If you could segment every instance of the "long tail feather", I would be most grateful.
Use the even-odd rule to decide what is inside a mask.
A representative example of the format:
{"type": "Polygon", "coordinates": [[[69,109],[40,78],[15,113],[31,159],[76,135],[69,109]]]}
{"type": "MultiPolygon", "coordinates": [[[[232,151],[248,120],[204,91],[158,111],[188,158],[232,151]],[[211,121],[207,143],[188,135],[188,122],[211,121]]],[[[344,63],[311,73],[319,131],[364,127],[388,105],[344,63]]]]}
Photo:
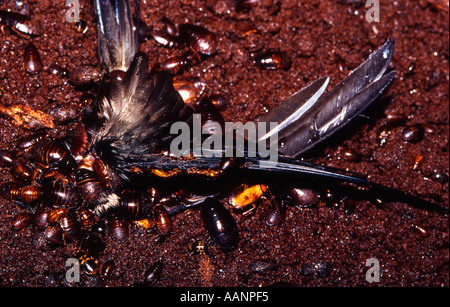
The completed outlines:
{"type": "Polygon", "coordinates": [[[285,180],[290,180],[291,183],[309,178],[313,180],[324,180],[333,181],[339,183],[349,183],[356,184],[357,186],[366,188],[368,192],[373,195],[377,195],[377,198],[387,201],[397,201],[405,203],[418,208],[437,212],[443,214],[448,214],[448,210],[435,203],[424,200],[418,197],[396,189],[368,181],[368,180],[347,174],[335,169],[316,165],[286,157],[280,157],[278,161],[271,161],[247,158],[242,167],[246,170],[252,171],[258,173],[269,173],[273,176],[277,174],[282,176],[285,180]]]}
{"type": "MultiPolygon", "coordinates": [[[[258,182],[272,182],[278,186],[288,185],[295,186],[304,186],[305,184],[312,187],[323,186],[328,184],[335,185],[343,185],[357,190],[359,194],[364,193],[365,196],[369,196],[373,199],[381,199],[388,202],[402,202],[411,206],[429,211],[433,211],[442,214],[448,214],[448,209],[443,207],[436,203],[427,201],[421,198],[402,191],[369,181],[356,175],[349,174],[337,169],[312,164],[305,161],[298,160],[288,157],[279,156],[277,161],[273,161],[252,156],[247,155],[241,161],[237,169],[229,174],[235,178],[256,180],[258,182]]],[[[177,170],[177,174],[189,174],[193,170],[204,170],[204,172],[198,172],[196,176],[190,178],[195,178],[200,179],[204,175],[209,176],[209,171],[219,171],[222,157],[211,157],[191,158],[183,160],[178,159],[162,154],[153,154],[149,155],[141,156],[130,164],[126,163],[121,165],[122,170],[130,169],[130,175],[133,169],[137,167],[146,173],[156,169],[168,171],[177,170]]],[[[197,203],[193,201],[191,206],[195,206],[197,203]]],[[[225,182],[220,181],[221,187],[225,182]]],[[[188,206],[188,204],[182,204],[182,206],[188,206]]],[[[209,177],[210,180],[215,177],[209,177]]]]}

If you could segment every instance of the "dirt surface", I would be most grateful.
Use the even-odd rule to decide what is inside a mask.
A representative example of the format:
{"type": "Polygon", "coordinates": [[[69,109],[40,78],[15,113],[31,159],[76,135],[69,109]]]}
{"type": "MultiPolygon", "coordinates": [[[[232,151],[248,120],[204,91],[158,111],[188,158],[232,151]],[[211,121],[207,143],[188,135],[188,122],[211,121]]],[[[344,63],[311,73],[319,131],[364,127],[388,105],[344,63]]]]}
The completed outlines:
{"type": "MultiPolygon", "coordinates": [[[[331,76],[330,87],[341,80],[390,37],[395,38],[396,46],[392,67],[397,73],[391,87],[353,124],[307,156],[316,163],[358,173],[373,181],[430,199],[448,208],[449,204],[449,92],[449,15],[447,1],[380,1],[380,23],[370,23],[364,18],[368,9],[352,3],[365,1],[260,1],[252,8],[237,13],[231,1],[141,0],[141,19],[151,28],[161,28],[161,18],[165,16],[176,24],[192,23],[204,26],[218,36],[218,53],[187,70],[180,78],[200,77],[206,84],[205,94],[221,93],[230,99],[230,104],[223,114],[229,121],[246,121],[269,109],[320,76],[331,76]],[[285,51],[293,63],[289,70],[261,70],[252,63],[251,54],[266,50],[285,51]],[[425,128],[424,136],[414,143],[402,140],[402,129],[415,123],[425,128]],[[383,125],[394,115],[403,119],[391,127],[383,145],[378,144],[383,125]],[[359,161],[349,161],[343,154],[350,149],[360,153],[359,161]],[[258,33],[246,33],[244,25],[250,22],[256,26],[258,33]],[[424,158],[414,166],[420,154],[424,158]]],[[[130,286],[142,283],[144,273],[155,261],[161,260],[164,266],[157,286],[268,286],[273,284],[303,286],[449,286],[449,217],[399,203],[375,204],[365,199],[356,201],[352,211],[342,204],[331,206],[320,203],[312,208],[289,208],[285,222],[279,226],[268,227],[263,218],[266,208],[262,207],[248,215],[235,215],[240,231],[241,240],[238,249],[226,254],[210,247],[209,256],[191,255],[188,248],[195,241],[208,242],[208,234],[202,226],[198,209],[175,215],[173,232],[165,242],[157,244],[154,237],[143,230],[131,228],[129,240],[120,245],[109,239],[106,251],[98,260],[100,264],[110,259],[116,263],[116,270],[110,279],[82,276],[82,286],[130,286]],[[371,284],[366,281],[366,261],[375,257],[380,263],[380,282],[371,284]]],[[[43,33],[36,37],[19,36],[6,28],[0,34],[0,102],[2,107],[20,105],[43,111],[51,116],[55,125],[54,135],[62,134],[78,120],[83,108],[79,98],[84,92],[59,75],[49,72],[54,63],[67,69],[89,65],[98,68],[96,30],[96,22],[91,1],[81,1],[81,14],[87,23],[87,32],[79,33],[65,18],[67,10],[63,1],[33,1],[26,1],[32,11],[32,21],[43,33]],[[31,41],[39,51],[44,67],[40,73],[31,76],[24,68],[24,49],[31,41]]],[[[41,232],[30,226],[21,232],[12,230],[12,216],[25,210],[0,197],[0,286],[64,286],[65,260],[76,254],[76,246],[49,247],[44,241],[41,232]]],[[[3,112],[0,116],[1,150],[13,149],[18,138],[34,133],[3,112]]],[[[176,51],[162,47],[152,40],[141,43],[140,49],[149,55],[152,63],[161,62],[176,51]]],[[[18,10],[14,1],[0,1],[0,9],[18,10]]],[[[0,174],[2,182],[10,180],[8,170],[2,167],[0,174]]]]}

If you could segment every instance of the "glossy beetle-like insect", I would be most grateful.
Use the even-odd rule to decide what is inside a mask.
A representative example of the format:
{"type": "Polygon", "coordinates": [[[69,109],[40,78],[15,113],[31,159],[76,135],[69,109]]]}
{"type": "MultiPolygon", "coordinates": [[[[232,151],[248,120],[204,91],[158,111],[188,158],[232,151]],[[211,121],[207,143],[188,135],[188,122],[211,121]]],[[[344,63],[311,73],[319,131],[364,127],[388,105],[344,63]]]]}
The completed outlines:
{"type": "Polygon", "coordinates": [[[6,11],[0,11],[0,24],[9,27],[14,31],[20,34],[30,35],[31,36],[35,36],[41,34],[37,27],[34,26],[29,20],[28,16],[24,15],[24,14],[6,11]]]}
{"type": "MultiPolygon", "coordinates": [[[[256,176],[264,183],[267,179],[269,187],[278,179],[294,181],[300,178],[324,178],[334,183],[349,182],[365,187],[372,191],[380,191],[393,198],[420,206],[425,202],[402,192],[344,173],[294,159],[327,138],[364,110],[388,85],[394,77],[394,72],[385,73],[393,55],[394,41],[389,40],[347,78],[330,91],[325,93],[329,78],[320,78],[269,112],[256,119],[255,123],[278,122],[275,127],[267,126],[267,131],[259,140],[264,141],[276,134],[280,137],[279,158],[278,162],[266,161],[265,168],[260,167],[262,159],[248,155],[242,158],[198,157],[193,156],[178,158],[170,153],[169,147],[174,137],[169,131],[172,124],[179,121],[190,123],[194,111],[186,104],[173,86],[171,76],[165,71],[153,70],[148,72],[148,56],[138,52],[137,34],[133,27],[130,6],[127,1],[95,1],[98,16],[99,48],[100,59],[106,71],[111,75],[122,76],[104,84],[100,93],[83,120],[88,134],[80,132],[69,147],[60,140],[40,140],[29,146],[31,162],[55,167],[75,176],[76,185],[51,184],[46,186],[46,195],[51,201],[52,206],[73,209],[83,203],[90,211],[107,220],[110,234],[116,241],[122,242],[128,239],[130,220],[142,218],[139,213],[141,203],[122,192],[131,187],[141,190],[147,190],[146,180],[156,183],[166,195],[174,195],[173,190],[165,186],[167,181],[178,177],[210,182],[229,176],[234,180],[239,180],[241,176],[256,176]],[[88,153],[95,156],[94,162],[86,167],[79,167],[88,153]],[[95,184],[92,198],[79,192],[95,184]],[[72,195],[72,187],[77,187],[78,194],[82,194],[81,201],[72,195]],[[117,185],[112,183],[114,174],[119,177],[117,185]]],[[[238,246],[239,228],[222,202],[228,191],[202,192],[195,189],[195,193],[180,197],[177,204],[172,206],[164,202],[150,210],[156,217],[163,235],[170,233],[171,226],[166,214],[174,214],[188,208],[201,207],[204,224],[216,246],[227,253],[238,246]]],[[[47,228],[46,237],[50,242],[59,242],[65,237],[76,238],[79,231],[72,216],[66,215],[57,224],[47,228]]],[[[282,215],[283,207],[276,207],[269,223],[276,224],[282,215]]],[[[294,190],[293,199],[303,197],[298,190],[294,190]]],[[[207,110],[207,115],[215,119],[211,111],[207,110]]],[[[427,206],[431,209],[440,207],[427,206]]]]}

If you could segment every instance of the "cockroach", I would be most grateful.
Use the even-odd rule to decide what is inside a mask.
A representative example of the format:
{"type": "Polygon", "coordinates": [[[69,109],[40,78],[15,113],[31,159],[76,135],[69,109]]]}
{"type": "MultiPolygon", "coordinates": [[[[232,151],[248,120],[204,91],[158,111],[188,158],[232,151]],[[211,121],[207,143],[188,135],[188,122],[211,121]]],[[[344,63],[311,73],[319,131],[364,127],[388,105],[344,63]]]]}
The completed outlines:
{"type": "Polygon", "coordinates": [[[28,212],[24,212],[16,215],[13,219],[12,226],[14,230],[21,230],[27,227],[32,223],[33,215],[32,213],[28,212]]]}
{"type": "Polygon", "coordinates": [[[109,233],[113,240],[119,243],[123,243],[124,242],[128,239],[129,235],[129,223],[123,219],[118,218],[119,217],[113,217],[109,219],[108,223],[109,229],[109,233]]]}
{"type": "Polygon", "coordinates": [[[31,74],[37,74],[42,70],[43,66],[43,64],[39,53],[36,47],[31,43],[25,47],[24,59],[26,71],[31,74]]]}
{"type": "Polygon", "coordinates": [[[236,222],[228,210],[216,199],[207,199],[203,205],[201,211],[201,216],[205,227],[208,231],[212,241],[216,247],[225,252],[233,250],[237,247],[239,239],[239,231],[236,222]]]}
{"type": "Polygon", "coordinates": [[[180,36],[184,38],[190,45],[194,50],[201,54],[205,55],[210,56],[214,54],[218,51],[218,43],[215,34],[203,27],[190,24],[183,24],[178,27],[179,28],[180,36]]]}
{"type": "Polygon", "coordinates": [[[80,227],[79,223],[75,217],[72,214],[68,213],[64,215],[58,220],[58,222],[63,232],[64,239],[69,242],[77,241],[79,239],[80,231],[80,227]]]}
{"type": "Polygon", "coordinates": [[[51,165],[59,167],[65,170],[74,170],[76,167],[76,162],[69,149],[65,146],[63,142],[59,140],[46,140],[41,142],[37,142],[32,148],[33,152],[33,157],[36,161],[41,163],[45,165],[51,165]]]}
{"type": "Polygon", "coordinates": [[[41,34],[37,27],[33,26],[27,15],[22,14],[8,11],[3,11],[3,9],[0,13],[0,24],[9,27],[14,31],[18,33],[33,36],[37,36],[41,34]]]}
{"type": "Polygon", "coordinates": [[[287,54],[283,52],[273,51],[267,51],[267,52],[257,55],[254,60],[255,64],[259,67],[263,69],[273,70],[278,69],[287,70],[289,69],[291,65],[291,61],[289,59],[287,54]]]}

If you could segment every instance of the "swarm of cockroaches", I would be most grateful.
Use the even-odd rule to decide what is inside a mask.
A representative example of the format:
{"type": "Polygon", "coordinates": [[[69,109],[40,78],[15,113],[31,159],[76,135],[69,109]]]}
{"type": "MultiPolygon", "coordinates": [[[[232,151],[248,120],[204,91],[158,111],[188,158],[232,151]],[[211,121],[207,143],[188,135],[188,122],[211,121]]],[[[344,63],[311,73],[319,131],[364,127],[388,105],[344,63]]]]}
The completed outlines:
{"type": "MultiPolygon", "coordinates": [[[[368,190],[387,192],[404,201],[417,202],[419,207],[424,206],[421,200],[396,190],[369,182],[363,179],[313,165],[293,158],[312,147],[351,120],[376,98],[394,77],[393,72],[384,74],[392,57],[394,42],[390,40],[333,90],[321,97],[329,80],[322,77],[275,109],[258,118],[256,122],[280,122],[275,129],[269,131],[263,139],[277,131],[284,141],[280,145],[280,162],[262,170],[257,159],[246,157],[223,157],[211,160],[191,156],[177,159],[167,152],[168,125],[177,120],[189,121],[194,112],[201,114],[203,128],[213,134],[211,122],[223,127],[224,120],[220,112],[227,104],[226,98],[217,94],[198,100],[206,85],[197,80],[190,82],[172,79],[168,72],[177,74],[218,52],[217,39],[213,33],[201,26],[189,24],[173,25],[167,18],[161,19],[162,29],[151,33],[139,33],[144,26],[133,28],[129,1],[95,1],[99,21],[99,53],[106,72],[90,68],[76,70],[70,73],[56,66],[50,69],[76,84],[103,80],[99,96],[82,98],[91,102],[82,121],[64,138],[52,138],[45,131],[20,139],[12,151],[0,151],[0,167],[9,168],[12,180],[0,186],[0,195],[26,209],[13,218],[13,228],[19,230],[33,224],[44,236],[49,245],[75,245],[81,267],[88,276],[100,275],[106,278],[112,275],[115,267],[113,261],[107,261],[99,268],[98,259],[105,250],[108,236],[117,242],[126,242],[131,227],[140,227],[154,234],[158,243],[162,243],[172,232],[171,216],[190,208],[201,208],[201,217],[215,247],[225,252],[233,251],[239,244],[239,228],[227,207],[237,212],[248,213],[262,202],[267,204],[266,224],[272,226],[282,223],[288,206],[312,207],[319,201],[334,203],[342,201],[338,193],[329,188],[300,188],[290,179],[302,176],[327,179],[338,185],[343,182],[359,185],[368,190]],[[165,47],[187,49],[181,56],[173,56],[148,72],[148,58],[137,51],[139,38],[146,39],[150,37],[165,47]],[[176,178],[210,181],[227,176],[238,180],[233,186],[201,193],[186,182],[186,187],[169,181],[176,178]],[[126,104],[146,105],[143,113],[131,114],[123,126],[119,115],[126,112],[126,104]],[[279,174],[291,184],[281,187],[271,184],[271,180],[253,180],[261,174],[272,176],[279,174]],[[141,117],[161,110],[170,115],[140,124],[141,117]],[[241,172],[246,175],[258,175],[245,183],[239,182],[241,172]],[[116,33],[115,22],[126,29],[116,33]],[[121,91],[127,93],[131,97],[120,96],[121,91]],[[136,124],[133,129],[127,128],[129,123],[136,124]],[[109,22],[114,26],[101,28],[109,22]],[[122,44],[118,48],[114,37],[122,44]],[[148,136],[154,130],[156,137],[148,136]],[[117,21],[110,17],[118,14],[117,21]]],[[[290,62],[284,53],[268,50],[254,56],[254,63],[263,69],[289,69],[290,62]]],[[[15,31],[28,35],[38,35],[37,31],[28,25],[26,16],[18,13],[0,12],[0,22],[15,31]]],[[[2,111],[31,128],[54,128],[51,120],[37,112],[30,118],[13,108],[2,111]]],[[[33,75],[43,68],[37,51],[31,43],[25,51],[26,70],[33,75]]],[[[145,272],[145,283],[152,284],[160,275],[163,265],[159,260],[145,272]]],[[[421,132],[421,127],[411,127],[402,134],[406,141],[415,140],[421,132]]],[[[196,242],[189,248],[196,253],[208,253],[204,242],[196,242]]],[[[237,1],[237,10],[248,9],[252,1],[237,1]]],[[[358,159],[358,154],[348,150],[344,155],[350,159],[358,159]]],[[[80,21],[76,26],[83,32],[83,25],[80,21]]],[[[430,205],[430,209],[441,209],[430,205]]]]}

